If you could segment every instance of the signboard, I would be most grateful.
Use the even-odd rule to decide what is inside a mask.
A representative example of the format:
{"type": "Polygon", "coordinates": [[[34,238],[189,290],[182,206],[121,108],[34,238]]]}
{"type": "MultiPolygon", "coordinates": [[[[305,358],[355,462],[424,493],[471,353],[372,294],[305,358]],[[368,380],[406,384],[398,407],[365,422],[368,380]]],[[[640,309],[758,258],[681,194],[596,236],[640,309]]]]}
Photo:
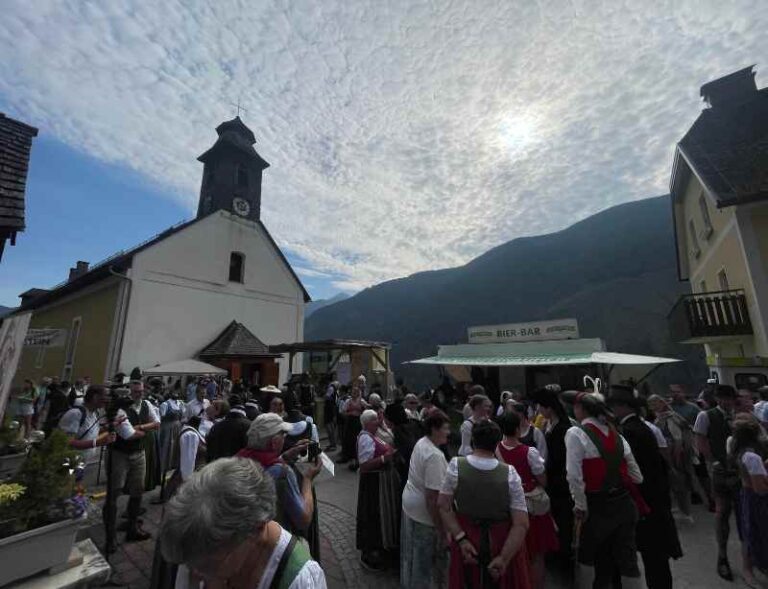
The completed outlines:
{"type": "Polygon", "coordinates": [[[541,321],[526,323],[506,324],[468,327],[468,342],[472,344],[541,341],[572,339],[579,339],[578,323],[576,319],[564,319],[560,320],[541,321]]]}
{"type": "Polygon", "coordinates": [[[22,314],[5,317],[0,328],[0,419],[2,419],[9,396],[12,382],[15,375],[31,316],[31,312],[22,314]]]}
{"type": "Polygon", "coordinates": [[[50,329],[52,328],[36,329],[32,328],[27,331],[26,337],[24,340],[24,346],[39,347],[63,347],[66,342],[67,329],[50,329]]]}

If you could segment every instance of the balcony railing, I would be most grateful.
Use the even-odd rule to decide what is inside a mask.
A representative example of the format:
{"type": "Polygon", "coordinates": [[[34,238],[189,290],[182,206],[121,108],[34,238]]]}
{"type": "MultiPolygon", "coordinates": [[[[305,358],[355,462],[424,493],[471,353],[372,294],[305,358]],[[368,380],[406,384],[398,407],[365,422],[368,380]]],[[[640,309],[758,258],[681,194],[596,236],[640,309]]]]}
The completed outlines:
{"type": "Polygon", "coordinates": [[[724,291],[685,295],[679,299],[668,315],[668,320],[672,337],[675,341],[682,342],[732,336],[751,335],[753,331],[748,311],[746,298],[743,290],[724,291]]]}

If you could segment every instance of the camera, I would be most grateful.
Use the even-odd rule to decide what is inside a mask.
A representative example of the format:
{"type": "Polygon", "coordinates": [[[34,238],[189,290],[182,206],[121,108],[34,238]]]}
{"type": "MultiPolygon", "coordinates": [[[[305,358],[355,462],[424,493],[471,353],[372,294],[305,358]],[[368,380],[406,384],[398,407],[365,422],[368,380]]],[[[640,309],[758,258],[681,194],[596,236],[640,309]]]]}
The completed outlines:
{"type": "Polygon", "coordinates": [[[314,463],[317,459],[320,453],[320,447],[319,443],[315,442],[311,442],[308,446],[307,451],[307,458],[308,462],[314,463]]]}

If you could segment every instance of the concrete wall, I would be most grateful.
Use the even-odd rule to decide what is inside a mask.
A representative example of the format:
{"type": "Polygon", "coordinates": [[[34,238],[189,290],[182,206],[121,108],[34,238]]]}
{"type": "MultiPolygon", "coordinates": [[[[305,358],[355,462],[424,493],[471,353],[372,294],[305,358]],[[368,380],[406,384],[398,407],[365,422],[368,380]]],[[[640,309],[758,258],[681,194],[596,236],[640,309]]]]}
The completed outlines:
{"type": "MultiPolygon", "coordinates": [[[[159,364],[193,357],[219,334],[233,319],[242,323],[266,344],[303,341],[303,292],[284,264],[259,225],[220,210],[135,256],[130,274],[132,287],[119,368],[128,371],[136,366],[147,368],[159,364]],[[244,284],[228,282],[230,252],[239,252],[245,255],[244,284]]],[[[288,374],[287,360],[282,360],[279,379],[283,382],[288,374]]],[[[299,370],[300,359],[294,369],[299,370]]]]}
{"type": "MultiPolygon", "coordinates": [[[[30,324],[30,328],[55,328],[67,330],[68,339],[74,318],[80,317],[80,330],[75,349],[70,380],[89,375],[94,383],[101,382],[108,377],[107,370],[107,361],[119,287],[118,279],[108,278],[69,297],[64,298],[34,312],[30,324]]],[[[66,349],[66,343],[59,347],[46,348],[43,352],[40,347],[24,347],[14,382],[17,386],[26,378],[30,378],[37,382],[44,376],[56,376],[63,377],[66,349]]]]}

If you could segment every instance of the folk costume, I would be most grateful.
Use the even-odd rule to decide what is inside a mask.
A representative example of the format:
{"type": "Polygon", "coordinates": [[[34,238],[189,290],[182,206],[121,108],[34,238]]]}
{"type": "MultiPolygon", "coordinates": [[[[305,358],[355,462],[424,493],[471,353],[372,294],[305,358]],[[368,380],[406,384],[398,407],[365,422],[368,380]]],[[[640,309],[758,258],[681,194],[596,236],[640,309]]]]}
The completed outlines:
{"type": "Polygon", "coordinates": [[[175,460],[175,455],[178,449],[178,438],[181,431],[181,424],[184,414],[184,404],[180,400],[173,398],[169,398],[160,404],[159,411],[161,425],[159,434],[160,446],[160,458],[161,470],[163,477],[175,460]]]}
{"type": "MultiPolygon", "coordinates": [[[[637,414],[629,414],[620,420],[619,429],[629,445],[642,474],[643,480],[639,485],[640,492],[650,511],[641,517],[637,525],[636,534],[637,547],[643,559],[647,588],[652,589],[671,589],[673,585],[669,562],[670,558],[677,559],[683,556],[675,523],[671,513],[671,492],[667,464],[660,452],[656,438],[645,422],[637,414]]],[[[620,403],[632,408],[636,406],[633,392],[625,387],[612,387],[608,403],[620,403]]]]}
{"type": "MultiPolygon", "coordinates": [[[[382,461],[381,466],[375,470],[360,473],[358,492],[357,515],[356,548],[366,555],[384,550],[395,550],[399,544],[401,509],[401,487],[398,474],[391,462],[382,461]]],[[[360,464],[386,455],[390,447],[367,431],[362,429],[357,437],[357,457],[360,464]]]]}
{"type": "MultiPolygon", "coordinates": [[[[580,424],[569,429],[565,436],[567,478],[576,509],[586,514],[581,527],[577,560],[582,566],[582,573],[585,578],[596,579],[595,587],[610,586],[613,570],[617,569],[621,576],[623,587],[639,587],[640,573],[637,560],[635,532],[639,512],[644,515],[648,509],[635,485],[643,481],[643,477],[628,444],[612,425],[592,416],[584,418],[580,424]]],[[[609,415],[600,395],[569,392],[562,395],[565,400],[582,404],[586,411],[594,415],[609,415]]]]}
{"type": "Polygon", "coordinates": [[[491,586],[500,589],[530,589],[530,580],[527,549],[524,542],[497,582],[493,581],[488,570],[489,563],[500,553],[512,526],[512,511],[527,511],[526,503],[521,480],[515,469],[493,458],[470,456],[451,459],[441,493],[452,496],[455,505],[456,517],[466,537],[478,550],[477,564],[465,564],[459,543],[452,540],[450,550],[449,589],[484,589],[491,586]]]}

